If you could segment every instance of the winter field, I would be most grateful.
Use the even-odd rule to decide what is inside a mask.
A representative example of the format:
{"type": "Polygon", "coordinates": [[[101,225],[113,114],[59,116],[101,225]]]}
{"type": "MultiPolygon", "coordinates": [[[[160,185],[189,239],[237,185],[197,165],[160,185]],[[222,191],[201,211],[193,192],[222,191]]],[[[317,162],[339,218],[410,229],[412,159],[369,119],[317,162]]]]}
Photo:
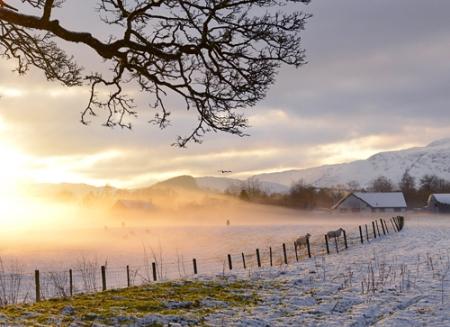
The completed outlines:
{"type": "Polygon", "coordinates": [[[258,292],[262,301],[249,310],[229,309],[214,314],[207,318],[209,325],[220,325],[223,320],[225,325],[252,326],[293,326],[297,325],[314,326],[450,326],[450,264],[449,259],[450,239],[448,235],[450,228],[450,217],[415,217],[407,220],[405,229],[400,233],[376,240],[367,245],[357,247],[343,253],[311,259],[282,269],[255,272],[248,277],[260,283],[261,288],[258,292]]]}
{"type": "MultiPolygon", "coordinates": [[[[220,274],[205,273],[169,284],[166,294],[156,298],[157,305],[142,306],[128,313],[128,308],[134,308],[138,297],[134,296],[125,301],[118,301],[127,297],[126,293],[100,293],[102,300],[96,304],[90,297],[87,305],[82,296],[60,302],[49,302],[51,309],[41,309],[45,302],[35,305],[3,310],[2,320],[7,325],[33,324],[45,321],[50,325],[71,325],[76,326],[109,325],[150,326],[155,323],[165,325],[252,326],[367,326],[371,325],[388,326],[450,326],[450,266],[449,257],[450,241],[448,235],[450,221],[449,217],[408,217],[404,231],[379,238],[363,245],[353,242],[348,250],[328,255],[320,255],[310,259],[304,258],[298,262],[291,261],[289,265],[279,264],[273,267],[263,264],[263,268],[251,267],[231,271],[224,269],[220,274]],[[189,285],[193,282],[196,286],[193,290],[182,292],[182,296],[178,296],[176,289],[182,285],[189,285]],[[108,302],[103,298],[108,295],[108,302]]],[[[152,283],[147,299],[153,299],[159,287],[168,286],[163,283],[152,283]]]]}

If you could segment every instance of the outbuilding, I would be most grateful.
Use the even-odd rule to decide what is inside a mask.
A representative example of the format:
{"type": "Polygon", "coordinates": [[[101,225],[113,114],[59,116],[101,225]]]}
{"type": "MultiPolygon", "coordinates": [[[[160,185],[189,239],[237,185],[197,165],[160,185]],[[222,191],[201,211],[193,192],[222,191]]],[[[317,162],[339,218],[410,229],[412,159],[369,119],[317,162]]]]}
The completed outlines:
{"type": "Polygon", "coordinates": [[[450,194],[431,194],[428,199],[427,206],[426,208],[431,211],[437,213],[450,213],[450,194]]]}
{"type": "Polygon", "coordinates": [[[406,212],[407,206],[404,196],[402,192],[353,192],[341,199],[337,204],[333,206],[333,209],[342,212],[406,212]]]}

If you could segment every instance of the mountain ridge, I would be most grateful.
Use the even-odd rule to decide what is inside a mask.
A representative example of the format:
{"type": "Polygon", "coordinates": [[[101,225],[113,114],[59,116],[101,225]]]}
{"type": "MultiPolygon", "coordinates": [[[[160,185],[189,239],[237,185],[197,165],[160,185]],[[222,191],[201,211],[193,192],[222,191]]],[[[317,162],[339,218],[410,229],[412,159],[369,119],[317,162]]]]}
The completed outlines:
{"type": "Polygon", "coordinates": [[[445,179],[450,180],[450,138],[440,139],[422,147],[415,147],[401,150],[380,152],[371,156],[364,160],[358,160],[346,163],[320,166],[304,169],[292,170],[256,175],[251,177],[263,181],[276,181],[286,186],[303,179],[305,183],[320,187],[330,187],[340,185],[345,185],[351,182],[357,182],[363,187],[367,187],[372,180],[382,175],[390,179],[395,183],[399,182],[404,172],[407,171],[413,176],[418,179],[428,174],[434,174],[445,179]]]}
{"type": "Polygon", "coordinates": [[[407,171],[418,180],[426,174],[433,174],[450,181],[450,137],[431,142],[425,146],[392,151],[379,152],[365,159],[342,163],[325,165],[302,169],[294,169],[254,175],[245,180],[227,177],[203,176],[198,177],[186,176],[179,176],[144,187],[127,190],[108,186],[98,187],[87,184],[73,184],[69,183],[53,184],[38,184],[37,189],[44,187],[48,189],[66,189],[70,191],[85,193],[96,191],[103,191],[118,192],[123,191],[135,192],[159,189],[163,187],[210,191],[215,192],[224,192],[231,187],[240,187],[248,181],[257,181],[262,189],[268,193],[287,193],[292,184],[301,180],[305,183],[318,187],[325,187],[344,186],[350,183],[357,183],[362,187],[367,187],[372,180],[382,175],[398,184],[404,172],[407,171]]]}

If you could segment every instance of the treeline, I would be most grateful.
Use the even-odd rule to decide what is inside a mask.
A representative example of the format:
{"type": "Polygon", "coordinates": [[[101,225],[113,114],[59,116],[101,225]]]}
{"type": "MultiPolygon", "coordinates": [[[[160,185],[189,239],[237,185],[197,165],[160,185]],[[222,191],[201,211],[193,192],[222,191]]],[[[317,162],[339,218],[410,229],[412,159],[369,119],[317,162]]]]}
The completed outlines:
{"type": "Polygon", "coordinates": [[[267,192],[258,180],[251,179],[239,185],[233,186],[227,189],[225,193],[239,198],[242,200],[257,203],[283,206],[308,210],[323,208],[330,208],[340,200],[344,196],[350,192],[391,192],[400,191],[404,193],[408,208],[420,208],[426,205],[429,195],[435,193],[450,193],[450,181],[441,178],[435,175],[425,175],[418,179],[405,171],[398,185],[385,176],[380,176],[371,181],[366,188],[361,187],[357,182],[353,181],[346,184],[328,188],[319,188],[299,181],[291,186],[288,192],[284,194],[267,192]]]}
{"type": "Polygon", "coordinates": [[[317,188],[311,185],[305,184],[302,180],[292,185],[288,193],[273,193],[266,191],[258,180],[253,180],[251,179],[239,185],[232,186],[226,190],[226,194],[237,197],[244,201],[265,204],[283,206],[307,210],[310,210],[320,208],[329,208],[342,198],[346,193],[345,189],[333,188],[317,188]]]}
{"type": "Polygon", "coordinates": [[[397,185],[389,179],[383,176],[377,178],[371,182],[368,191],[379,192],[403,191],[408,207],[409,208],[420,208],[426,205],[429,195],[435,193],[450,193],[450,181],[444,179],[432,174],[425,175],[418,179],[414,176],[410,175],[408,171],[405,171],[398,185],[397,185]]]}

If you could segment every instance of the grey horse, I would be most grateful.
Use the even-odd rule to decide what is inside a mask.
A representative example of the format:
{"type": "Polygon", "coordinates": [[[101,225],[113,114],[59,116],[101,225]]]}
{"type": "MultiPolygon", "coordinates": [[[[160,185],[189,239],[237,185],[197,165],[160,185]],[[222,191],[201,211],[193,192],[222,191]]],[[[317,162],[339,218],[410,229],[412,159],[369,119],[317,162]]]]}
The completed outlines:
{"type": "Polygon", "coordinates": [[[327,232],[327,234],[326,234],[328,238],[336,238],[340,237],[344,230],[343,228],[340,228],[337,230],[327,232]]]}
{"type": "Polygon", "coordinates": [[[307,233],[306,235],[302,236],[301,236],[295,240],[294,245],[299,248],[303,245],[306,246],[311,235],[312,234],[307,233]]]}

